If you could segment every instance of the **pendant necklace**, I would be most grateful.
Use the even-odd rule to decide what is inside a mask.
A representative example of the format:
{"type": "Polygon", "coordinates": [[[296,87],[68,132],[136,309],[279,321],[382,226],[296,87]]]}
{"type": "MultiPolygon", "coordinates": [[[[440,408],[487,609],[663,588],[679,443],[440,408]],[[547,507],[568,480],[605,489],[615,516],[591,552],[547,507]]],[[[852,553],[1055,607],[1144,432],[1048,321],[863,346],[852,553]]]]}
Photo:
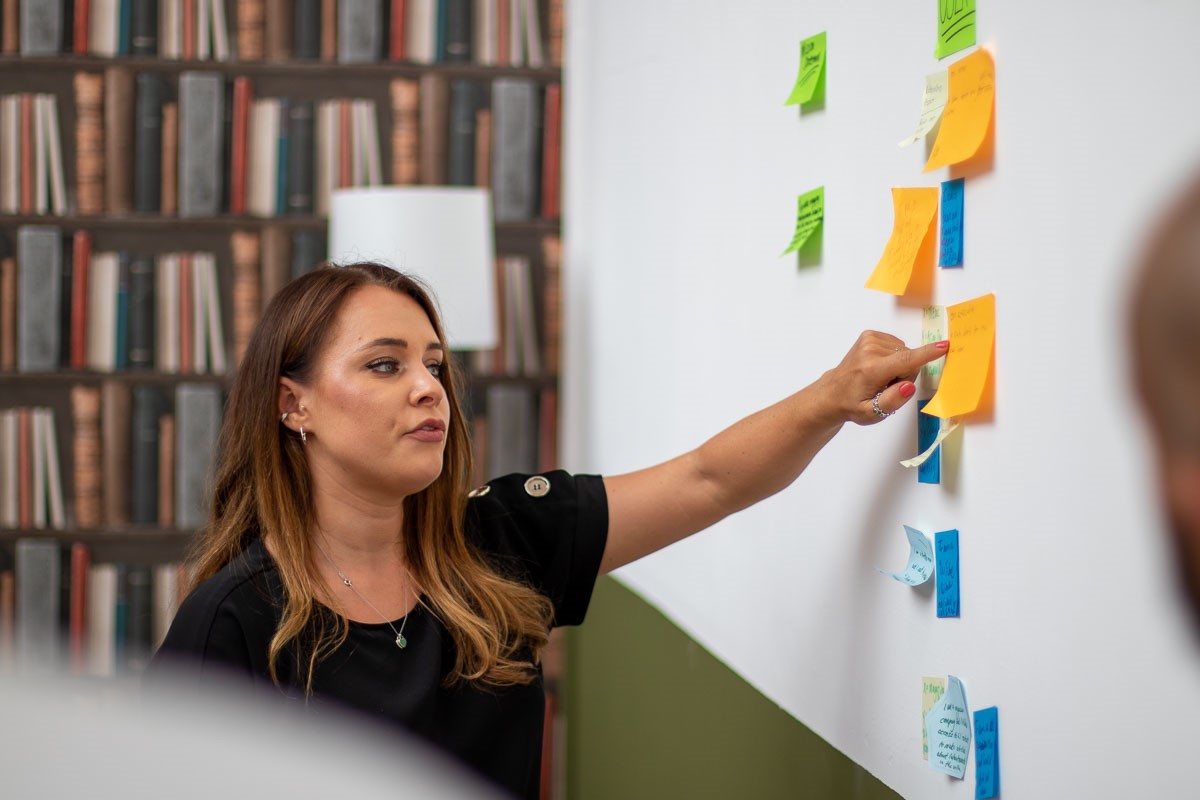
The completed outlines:
{"type": "MultiPolygon", "coordinates": [[[[408,640],[402,635],[409,614],[404,615],[399,629],[369,600],[357,590],[350,578],[341,571],[328,553],[315,538],[314,543],[328,561],[343,584],[349,588],[361,600],[374,610],[391,629],[395,636],[395,644],[400,649],[406,649],[408,640]]],[[[407,583],[406,585],[406,598],[407,596],[407,583]]]]}

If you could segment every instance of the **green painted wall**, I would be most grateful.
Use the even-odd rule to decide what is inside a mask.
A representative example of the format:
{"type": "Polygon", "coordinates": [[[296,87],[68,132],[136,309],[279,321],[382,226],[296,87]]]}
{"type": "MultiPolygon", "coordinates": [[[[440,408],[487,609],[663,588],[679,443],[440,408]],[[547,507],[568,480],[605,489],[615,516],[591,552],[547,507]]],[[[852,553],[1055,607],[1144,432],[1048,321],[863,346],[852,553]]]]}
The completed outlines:
{"type": "Polygon", "coordinates": [[[898,795],[755,690],[656,610],[611,578],[602,578],[597,584],[586,623],[569,634],[566,698],[568,719],[567,786],[569,800],[695,798],[836,798],[840,800],[896,800],[898,795]]]}

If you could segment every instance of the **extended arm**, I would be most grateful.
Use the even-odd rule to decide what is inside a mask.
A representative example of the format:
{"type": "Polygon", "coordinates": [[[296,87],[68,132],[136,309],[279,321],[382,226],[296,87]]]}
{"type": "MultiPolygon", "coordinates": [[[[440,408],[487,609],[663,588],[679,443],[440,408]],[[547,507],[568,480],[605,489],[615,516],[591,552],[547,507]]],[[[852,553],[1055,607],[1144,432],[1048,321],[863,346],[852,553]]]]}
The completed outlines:
{"type": "Polygon", "coordinates": [[[904,405],[916,390],[912,382],[922,365],[946,354],[945,341],[910,350],[897,338],[877,332],[863,333],[841,363],[814,383],[779,402],[737,422],[692,451],[658,465],[638,471],[605,479],[609,508],[609,533],[600,571],[607,572],[667,546],[789,486],[847,420],[869,425],[881,420],[872,403],[882,389],[878,404],[882,412],[892,412],[904,405]]]}

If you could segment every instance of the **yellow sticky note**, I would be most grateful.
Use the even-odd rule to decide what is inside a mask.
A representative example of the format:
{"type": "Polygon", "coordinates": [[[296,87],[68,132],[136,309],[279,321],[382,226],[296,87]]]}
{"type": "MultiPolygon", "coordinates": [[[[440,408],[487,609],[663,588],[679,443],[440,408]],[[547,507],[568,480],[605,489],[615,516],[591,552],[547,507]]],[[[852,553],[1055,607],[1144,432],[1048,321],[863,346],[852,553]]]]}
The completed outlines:
{"type": "Polygon", "coordinates": [[[995,73],[994,62],[987,50],[981,48],[950,66],[948,72],[948,99],[942,115],[939,132],[923,171],[927,172],[942,167],[962,162],[974,156],[984,142],[992,122],[995,93],[995,73]]]}
{"type": "Polygon", "coordinates": [[[796,81],[791,92],[784,105],[807,104],[813,99],[825,66],[826,54],[826,33],[822,32],[802,41],[800,47],[800,64],[796,81]]]}
{"type": "Polygon", "coordinates": [[[932,257],[931,246],[923,246],[932,235],[935,224],[939,190],[935,187],[921,188],[893,188],[894,222],[892,232],[879,261],[865,284],[867,288],[902,296],[907,290],[914,268],[924,255],[932,257]]]}
{"type": "Polygon", "coordinates": [[[990,293],[968,301],[950,306],[946,308],[950,344],[937,392],[923,410],[927,414],[942,418],[956,417],[976,410],[979,405],[991,371],[995,332],[995,297],[990,293]]]}

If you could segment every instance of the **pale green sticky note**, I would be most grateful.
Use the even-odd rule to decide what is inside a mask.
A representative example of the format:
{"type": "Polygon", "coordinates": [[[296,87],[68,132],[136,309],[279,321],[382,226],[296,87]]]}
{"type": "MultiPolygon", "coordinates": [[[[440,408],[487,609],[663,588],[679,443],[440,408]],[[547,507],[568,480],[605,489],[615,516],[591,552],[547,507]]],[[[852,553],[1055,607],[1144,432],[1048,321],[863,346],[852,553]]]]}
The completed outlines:
{"type": "Polygon", "coordinates": [[[802,41],[800,45],[800,65],[794,87],[784,105],[804,104],[809,103],[813,98],[823,72],[826,58],[826,33],[822,32],[802,41]]]}
{"type": "Polygon", "coordinates": [[[976,0],[938,0],[938,34],[935,49],[935,57],[940,59],[976,44],[976,0]]]}
{"type": "Polygon", "coordinates": [[[800,249],[822,223],[824,214],[824,187],[822,186],[799,196],[797,203],[797,213],[795,233],[790,245],[781,255],[786,255],[800,249]]]}

